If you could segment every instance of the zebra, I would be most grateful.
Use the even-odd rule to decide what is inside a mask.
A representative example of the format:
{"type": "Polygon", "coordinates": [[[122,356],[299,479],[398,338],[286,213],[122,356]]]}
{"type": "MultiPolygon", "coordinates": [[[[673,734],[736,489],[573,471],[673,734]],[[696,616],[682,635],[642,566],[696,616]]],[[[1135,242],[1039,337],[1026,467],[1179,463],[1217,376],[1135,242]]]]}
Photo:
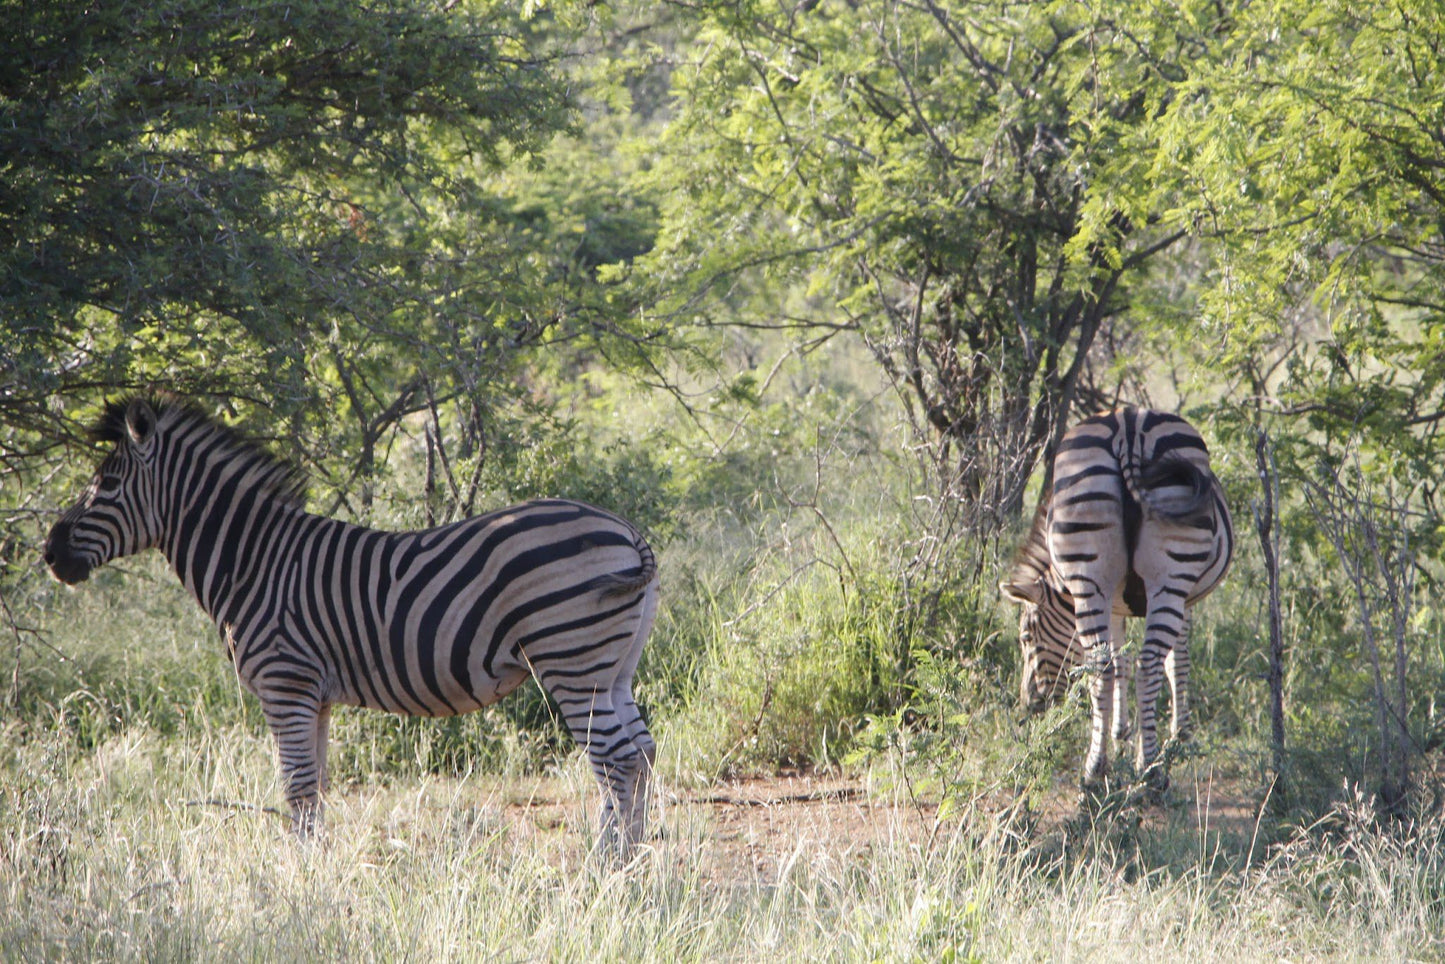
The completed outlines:
{"type": "Polygon", "coordinates": [[[97,443],[113,443],[83,495],[54,525],[44,545],[43,558],[56,579],[73,586],[109,560],[158,547],[191,595],[216,623],[242,684],[257,697],[276,743],[294,830],[309,837],[321,824],[330,715],[335,704],[362,706],[404,715],[448,716],[494,704],[531,676],[552,696],[573,738],[586,752],[603,796],[599,846],[625,856],[641,840],[655,743],[633,698],[632,680],[658,608],[659,582],[654,552],[633,524],[593,506],[557,498],[528,502],[425,531],[387,532],[307,513],[298,471],[186,401],[153,393],[108,404],[90,434],[97,443]]]}
{"type": "Polygon", "coordinates": [[[1107,771],[1106,732],[1122,743],[1131,733],[1125,694],[1129,672],[1121,663],[1125,616],[1146,618],[1145,638],[1139,656],[1136,685],[1139,730],[1138,769],[1161,792],[1169,783],[1157,762],[1156,702],[1166,676],[1172,700],[1171,734],[1180,740],[1190,736],[1188,624],[1191,607],[1214,589],[1228,570],[1233,552],[1233,532],[1221,485],[1211,471],[1207,449],[1199,433],[1177,414],[1127,407],[1084,419],[1063,435],[1053,463],[1053,485],[1042,495],[1028,535],[999,589],[1021,605],[1019,638],[1023,659],[1021,701],[1033,713],[1060,697],[1067,686],[1069,671],[1082,665],[1090,671],[1092,711],[1090,741],[1083,773],[1085,786],[1097,785],[1107,771]]]}

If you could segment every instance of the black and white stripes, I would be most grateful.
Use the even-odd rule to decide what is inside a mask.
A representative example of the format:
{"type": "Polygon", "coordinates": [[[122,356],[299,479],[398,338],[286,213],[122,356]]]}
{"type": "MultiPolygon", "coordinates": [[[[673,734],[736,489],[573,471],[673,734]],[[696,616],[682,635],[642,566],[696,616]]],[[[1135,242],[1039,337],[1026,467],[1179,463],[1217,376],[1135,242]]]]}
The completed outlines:
{"type": "Polygon", "coordinates": [[[257,696],[276,739],[298,829],[309,830],[319,814],[331,706],[340,703],[414,715],[444,716],[467,712],[497,701],[532,675],[555,699],[572,735],[587,752],[603,794],[602,839],[625,851],[640,839],[655,744],[632,697],[632,677],[657,611],[658,586],[654,553],[631,524],[592,506],[560,500],[530,502],[426,532],[381,532],[305,513],[292,470],[192,408],[162,399],[137,399],[110,407],[96,429],[97,439],[115,443],[85,495],[54,525],[44,555],[56,577],[75,584],[108,560],[156,546],[223,632],[242,682],[257,696]]]}
{"type": "MultiPolygon", "coordinates": [[[[1147,619],[1137,678],[1141,773],[1157,758],[1156,707],[1164,676],[1171,683],[1173,733],[1183,736],[1189,728],[1187,631],[1190,607],[1216,587],[1231,562],[1234,536],[1221,488],[1210,468],[1207,450],[1198,432],[1176,414],[1126,407],[1086,419],[1065,433],[1054,461],[1054,487],[1042,497],[1028,537],[1000,589],[1022,605],[1019,640],[1023,651],[1022,698],[1034,710],[1063,693],[1070,670],[1082,666],[1089,670],[1093,708],[1090,745],[1084,769],[1085,783],[1096,783],[1107,770],[1106,733],[1122,740],[1129,734],[1125,673],[1120,661],[1126,615],[1147,619]]],[[[1156,786],[1167,782],[1165,774],[1149,773],[1156,786]]]]}

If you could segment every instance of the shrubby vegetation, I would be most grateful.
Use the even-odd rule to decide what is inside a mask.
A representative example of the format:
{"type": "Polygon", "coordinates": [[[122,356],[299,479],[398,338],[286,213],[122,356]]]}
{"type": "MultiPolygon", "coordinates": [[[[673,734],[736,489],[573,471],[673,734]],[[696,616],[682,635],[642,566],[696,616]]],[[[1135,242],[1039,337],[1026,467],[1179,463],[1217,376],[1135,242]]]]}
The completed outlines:
{"type": "Polygon", "coordinates": [[[1056,956],[1065,946],[1195,953],[1439,955],[1442,921],[1439,793],[1445,618],[1439,607],[1442,386],[1445,19],[1435,3],[1090,4],[437,2],[268,4],[0,2],[0,330],[0,943],[6,955],[139,957],[303,953],[570,956],[595,944],[607,955],[1056,956]],[[637,679],[672,788],[803,766],[849,774],[881,798],[942,805],[927,847],[901,839],[854,868],[801,859],[775,888],[717,888],[688,867],[707,830],[670,825],[652,864],[630,878],[579,872],[579,853],[535,853],[471,793],[546,773],[583,795],[574,749],[535,686],[479,715],[433,722],[340,711],[332,735],[343,839],[294,855],[265,817],[232,820],[235,805],[275,805],[273,748],[211,629],[156,557],[111,566],[73,593],[44,579],[36,545],[93,464],[81,430],[105,398],[139,387],[172,388],[257,433],[308,472],[313,509],[399,529],[542,494],[586,498],[637,520],[661,551],[665,606],[637,679]],[[1175,790],[1148,812],[1122,791],[1079,805],[1073,784],[1085,735],[1083,694],[1038,720],[1019,718],[1013,614],[993,592],[1063,428],[1081,413],[1122,401],[1179,409],[1203,430],[1230,497],[1239,544],[1234,571],[1198,611],[1193,636],[1197,738],[1175,751],[1175,790]],[[1191,825],[1187,803],[1217,791],[1248,816],[1234,836],[1191,825]]]}

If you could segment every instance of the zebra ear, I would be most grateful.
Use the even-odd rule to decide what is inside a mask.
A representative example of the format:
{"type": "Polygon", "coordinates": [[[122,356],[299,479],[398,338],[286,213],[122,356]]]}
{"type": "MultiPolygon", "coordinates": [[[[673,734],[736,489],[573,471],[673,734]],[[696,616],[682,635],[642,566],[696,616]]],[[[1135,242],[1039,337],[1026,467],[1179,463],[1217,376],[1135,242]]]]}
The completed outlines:
{"type": "Polygon", "coordinates": [[[152,406],[142,399],[133,399],[125,411],[125,424],[127,435],[133,448],[143,453],[148,451],[155,430],[157,418],[152,406]]]}
{"type": "Polygon", "coordinates": [[[999,583],[999,589],[1004,596],[1016,602],[1023,603],[1037,603],[1041,596],[1040,584],[1037,580],[1031,581],[1011,577],[999,583]]]}

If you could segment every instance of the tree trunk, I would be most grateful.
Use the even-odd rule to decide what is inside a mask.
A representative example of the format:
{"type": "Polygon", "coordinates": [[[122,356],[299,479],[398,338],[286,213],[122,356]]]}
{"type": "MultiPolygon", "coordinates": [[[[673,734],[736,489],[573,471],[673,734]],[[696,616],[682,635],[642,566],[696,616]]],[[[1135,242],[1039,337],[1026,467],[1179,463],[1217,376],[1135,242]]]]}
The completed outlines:
{"type": "Polygon", "coordinates": [[[1275,528],[1277,479],[1270,450],[1268,434],[1261,429],[1257,434],[1255,448],[1258,473],[1263,494],[1262,506],[1258,501],[1254,506],[1254,518],[1264,560],[1268,591],[1269,651],[1267,676],[1271,725],[1271,755],[1276,794],[1283,800],[1285,788],[1285,730],[1283,706],[1283,658],[1282,619],[1279,577],[1278,538],[1275,528]]]}

